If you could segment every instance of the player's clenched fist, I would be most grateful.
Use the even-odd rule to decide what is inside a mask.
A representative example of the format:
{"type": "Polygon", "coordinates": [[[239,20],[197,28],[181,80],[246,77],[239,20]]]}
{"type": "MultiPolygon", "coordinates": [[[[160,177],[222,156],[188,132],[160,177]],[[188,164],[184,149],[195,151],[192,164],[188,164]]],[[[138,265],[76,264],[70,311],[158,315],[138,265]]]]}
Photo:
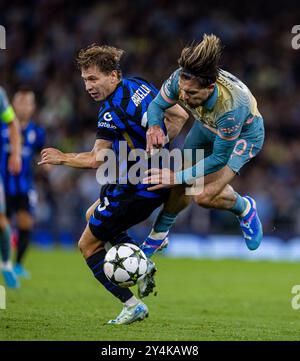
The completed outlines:
{"type": "Polygon", "coordinates": [[[156,148],[160,148],[163,147],[165,139],[165,135],[163,130],[162,129],[159,125],[150,126],[146,134],[147,144],[146,151],[149,152],[156,148]]]}
{"type": "Polygon", "coordinates": [[[41,161],[37,163],[39,164],[37,165],[48,164],[58,165],[62,164],[62,163],[64,159],[64,152],[63,154],[60,150],[53,148],[46,148],[41,151],[41,161]]]}

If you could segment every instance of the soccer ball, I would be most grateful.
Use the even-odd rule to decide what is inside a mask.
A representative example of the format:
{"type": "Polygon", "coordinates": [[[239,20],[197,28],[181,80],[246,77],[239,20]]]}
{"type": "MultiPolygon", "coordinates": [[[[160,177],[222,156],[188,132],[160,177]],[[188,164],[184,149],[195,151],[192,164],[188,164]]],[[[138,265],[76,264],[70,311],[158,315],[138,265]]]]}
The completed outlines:
{"type": "Polygon", "coordinates": [[[106,276],[110,281],[116,285],[127,288],[132,286],[145,277],[147,269],[147,258],[142,250],[137,246],[133,244],[129,243],[122,243],[112,247],[106,254],[104,262],[104,272],[106,276]]]}

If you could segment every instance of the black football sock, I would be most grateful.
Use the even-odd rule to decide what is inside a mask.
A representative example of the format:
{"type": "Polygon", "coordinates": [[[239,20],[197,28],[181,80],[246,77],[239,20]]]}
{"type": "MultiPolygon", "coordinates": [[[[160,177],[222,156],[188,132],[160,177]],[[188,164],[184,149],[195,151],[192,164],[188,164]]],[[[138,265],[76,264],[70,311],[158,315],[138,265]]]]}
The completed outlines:
{"type": "Polygon", "coordinates": [[[129,300],[134,294],[127,288],[123,288],[115,285],[110,281],[109,281],[104,272],[103,268],[105,255],[106,255],[106,250],[101,250],[86,259],[87,264],[93,273],[96,279],[111,293],[116,297],[123,303],[129,300]]]}
{"type": "Polygon", "coordinates": [[[23,260],[24,256],[30,242],[30,238],[31,232],[28,230],[19,230],[18,235],[17,251],[16,258],[16,262],[17,264],[21,264],[23,260]]]}
{"type": "Polygon", "coordinates": [[[9,261],[10,259],[10,249],[11,251],[10,242],[11,232],[10,227],[8,224],[4,229],[0,230],[0,255],[1,253],[3,263],[5,263],[9,261]]]}

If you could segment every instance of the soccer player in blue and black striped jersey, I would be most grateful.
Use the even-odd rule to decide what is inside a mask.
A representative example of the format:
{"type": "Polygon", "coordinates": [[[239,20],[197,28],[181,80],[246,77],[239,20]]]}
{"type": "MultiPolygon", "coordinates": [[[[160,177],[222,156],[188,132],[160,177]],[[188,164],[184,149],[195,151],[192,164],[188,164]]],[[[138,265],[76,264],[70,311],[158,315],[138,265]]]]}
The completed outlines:
{"type": "MultiPolygon", "coordinates": [[[[147,112],[147,108],[158,92],[152,84],[145,80],[135,77],[129,79],[123,78],[119,64],[123,51],[109,46],[95,46],[95,45],[81,51],[77,60],[87,91],[94,100],[100,102],[97,136],[93,151],[84,153],[63,153],[57,149],[49,148],[43,150],[40,164],[61,164],[73,167],[84,168],[98,168],[103,162],[99,160],[102,152],[113,149],[117,157],[119,165],[119,183],[102,185],[99,199],[87,212],[88,223],[79,242],[79,247],[87,263],[97,280],[110,292],[124,304],[124,308],[117,318],[109,321],[108,324],[128,324],[145,318],[148,314],[148,309],[146,305],[134,296],[130,289],[116,286],[107,279],[103,271],[104,258],[108,244],[114,244],[126,242],[134,242],[126,232],[132,226],[144,220],[165,201],[168,195],[168,190],[153,192],[147,190],[148,185],[144,185],[140,182],[136,184],[122,181],[130,171],[129,166],[137,163],[133,162],[128,164],[128,172],[124,170],[126,166],[127,154],[136,149],[146,150],[147,112]],[[121,159],[120,141],[125,142],[125,158],[121,159]]],[[[171,132],[176,133],[188,118],[187,113],[177,104],[166,113],[166,118],[172,118],[172,129],[167,133],[171,139],[171,132]]]]}
{"type": "Polygon", "coordinates": [[[17,276],[29,278],[29,274],[23,265],[24,256],[29,244],[33,223],[33,210],[36,199],[33,182],[33,159],[35,154],[41,150],[44,145],[45,137],[45,133],[44,129],[33,122],[32,117],[36,107],[35,94],[28,88],[24,87],[17,92],[13,99],[13,104],[15,111],[20,123],[22,138],[22,171],[17,175],[10,172],[8,165],[8,161],[11,151],[8,134],[8,126],[3,124],[1,130],[2,151],[1,168],[1,172],[4,184],[6,199],[7,216],[10,218],[15,214],[17,223],[18,235],[16,258],[14,270],[17,276]]]}
{"type": "MultiPolygon", "coordinates": [[[[21,156],[21,139],[19,131],[19,124],[14,111],[8,100],[5,90],[0,86],[0,119],[2,123],[7,124],[9,140],[12,150],[7,161],[7,166],[11,173],[16,174],[20,172],[22,167],[21,156]]],[[[4,189],[1,176],[0,177],[0,251],[2,259],[2,274],[4,278],[6,286],[12,288],[19,288],[19,282],[12,268],[12,265],[10,259],[10,242],[11,234],[10,225],[6,215],[6,206],[4,189]]]]}

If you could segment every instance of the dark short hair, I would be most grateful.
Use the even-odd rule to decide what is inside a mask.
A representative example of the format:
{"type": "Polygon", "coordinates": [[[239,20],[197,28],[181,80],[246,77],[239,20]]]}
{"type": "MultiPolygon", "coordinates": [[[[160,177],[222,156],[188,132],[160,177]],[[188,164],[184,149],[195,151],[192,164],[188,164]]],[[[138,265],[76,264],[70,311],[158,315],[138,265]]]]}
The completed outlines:
{"type": "Polygon", "coordinates": [[[18,85],[17,92],[24,93],[34,93],[34,91],[32,87],[30,85],[26,84],[23,84],[19,86],[18,85]]]}

